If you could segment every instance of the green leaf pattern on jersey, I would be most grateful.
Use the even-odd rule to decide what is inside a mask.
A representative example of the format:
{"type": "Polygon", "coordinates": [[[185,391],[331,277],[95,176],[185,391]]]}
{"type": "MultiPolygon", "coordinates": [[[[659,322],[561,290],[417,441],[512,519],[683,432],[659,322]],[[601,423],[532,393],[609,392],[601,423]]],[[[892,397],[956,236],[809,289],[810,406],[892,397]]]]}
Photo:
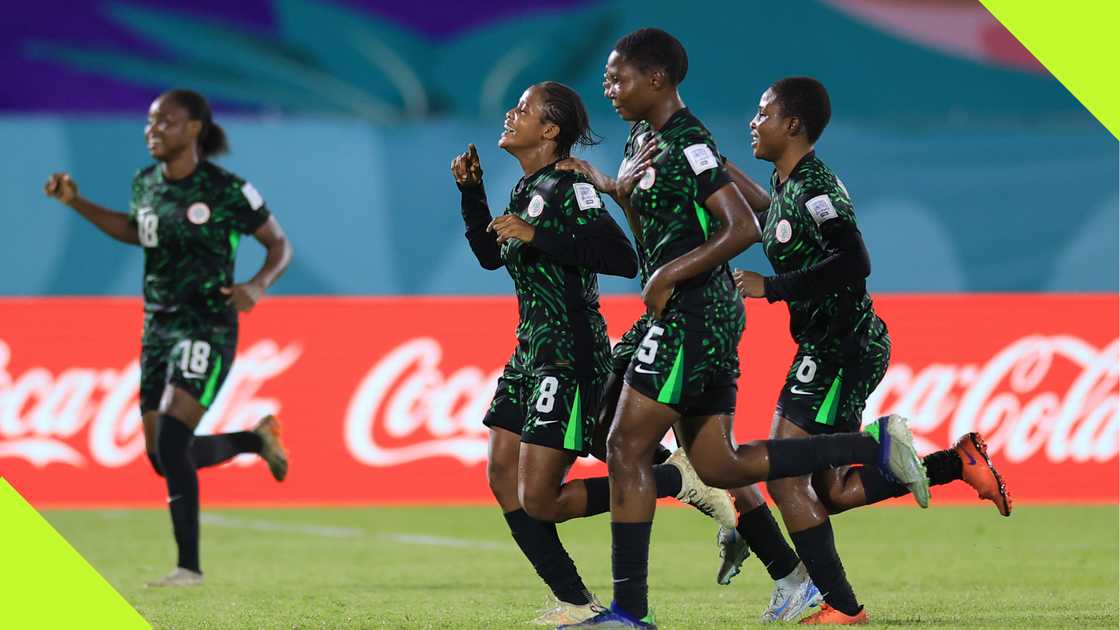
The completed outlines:
{"type": "Polygon", "coordinates": [[[267,220],[269,213],[258,193],[246,182],[212,163],[203,161],[191,176],[181,180],[171,181],[164,178],[160,166],[154,165],[143,169],[133,178],[129,220],[136,224],[145,255],[143,288],[146,310],[153,312],[188,311],[202,317],[230,317],[236,315],[219,288],[233,284],[235,255],[240,234],[254,232],[267,220]]]}
{"type": "MultiPolygon", "coordinates": [[[[824,242],[819,223],[807,205],[810,201],[819,208],[824,208],[823,221],[838,220],[856,224],[856,219],[849,193],[837,176],[814,154],[809,154],[794,169],[787,181],[779,186],[777,171],[772,174],[770,186],[772,200],[763,230],[764,251],[777,274],[809,268],[831,255],[824,242]],[[821,200],[821,196],[827,197],[827,203],[821,200]]],[[[874,312],[871,299],[862,283],[857,287],[849,285],[823,297],[788,302],[791,334],[796,342],[821,354],[839,352],[846,340],[856,340],[860,349],[872,349],[883,346],[881,339],[886,333],[885,325],[874,312]]]]}
{"type": "MultiPolygon", "coordinates": [[[[661,266],[701,245],[722,225],[704,206],[707,196],[730,181],[713,138],[701,122],[685,108],[672,115],[656,135],[661,150],[653,157],[651,168],[635,188],[631,196],[631,209],[636,215],[641,233],[637,237],[642,285],[661,266]],[[717,160],[715,165],[696,174],[684,150],[703,144],[717,160]]],[[[667,335],[688,333],[691,343],[700,343],[705,351],[699,361],[686,366],[685,385],[695,387],[715,372],[739,373],[737,347],[745,322],[743,305],[726,264],[678,285],[660,322],[667,330],[667,335]]],[[[624,151],[623,169],[653,135],[649,122],[641,121],[632,126],[624,151]]],[[[654,364],[663,376],[670,373],[675,356],[659,352],[654,364]]]]}
{"type": "MultiPolygon", "coordinates": [[[[610,348],[605,322],[599,310],[599,294],[596,273],[589,268],[564,266],[529,244],[514,239],[506,242],[501,249],[502,260],[515,285],[520,319],[517,329],[518,347],[514,362],[528,369],[551,366],[572,368],[585,375],[602,375],[610,372],[610,348]],[[580,365],[577,345],[590,351],[590,365],[580,365]]],[[[575,227],[597,219],[605,210],[601,201],[598,208],[580,209],[572,184],[587,181],[577,174],[556,170],[552,165],[524,178],[513,189],[506,214],[515,214],[536,228],[569,235],[575,227]]]]}

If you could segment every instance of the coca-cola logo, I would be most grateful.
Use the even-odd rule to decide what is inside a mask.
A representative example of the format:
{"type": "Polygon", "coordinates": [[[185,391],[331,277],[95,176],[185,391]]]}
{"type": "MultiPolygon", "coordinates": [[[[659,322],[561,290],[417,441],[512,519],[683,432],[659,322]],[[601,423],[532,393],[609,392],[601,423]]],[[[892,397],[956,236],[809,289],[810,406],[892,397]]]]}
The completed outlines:
{"type": "MultiPolygon", "coordinates": [[[[40,468],[55,462],[81,468],[91,461],[105,467],[125,466],[144,454],[144,440],[138,403],[139,361],[133,361],[122,368],[69,367],[55,374],[43,367],[33,367],[16,376],[9,371],[11,348],[4,340],[0,340],[0,458],[18,458],[40,468]]],[[[293,365],[302,352],[296,343],[282,348],[273,340],[261,340],[239,354],[220,392],[197,430],[199,434],[240,430],[251,427],[262,415],[280,412],[280,403],[278,399],[256,396],[261,386],[293,365]]]]}
{"type": "Polygon", "coordinates": [[[1021,462],[1042,452],[1049,462],[1105,462],[1117,458],[1120,442],[1120,339],[1100,349],[1072,335],[1034,335],[1015,340],[982,364],[931,364],[918,369],[906,364],[892,363],[881,384],[868,400],[865,420],[894,412],[910,418],[919,450],[927,452],[941,448],[963,433],[978,431],[984,433],[991,453],[1001,453],[1008,461],[1021,462]]]}
{"type": "Polygon", "coordinates": [[[468,466],[487,460],[487,430],[481,422],[488,408],[501,369],[488,373],[477,367],[467,366],[445,375],[440,368],[443,352],[439,341],[428,336],[407,341],[384,356],[361,380],[348,406],[344,433],[347,450],[360,462],[370,466],[393,466],[433,457],[451,457],[468,466]]]}

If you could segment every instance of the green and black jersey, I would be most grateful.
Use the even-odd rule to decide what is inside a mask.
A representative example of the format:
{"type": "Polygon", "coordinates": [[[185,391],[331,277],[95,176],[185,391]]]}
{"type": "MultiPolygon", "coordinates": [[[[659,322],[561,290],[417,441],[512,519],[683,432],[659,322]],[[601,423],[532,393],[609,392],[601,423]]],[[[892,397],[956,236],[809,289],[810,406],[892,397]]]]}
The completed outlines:
{"type": "Polygon", "coordinates": [[[261,196],[251,184],[210,162],[202,161],[190,176],[180,180],[167,180],[158,164],[140,170],[133,179],[129,218],[137,227],[139,239],[145,253],[143,290],[146,310],[150,312],[188,312],[197,317],[237,318],[235,312],[219,289],[233,284],[236,252],[241,235],[253,233],[269,218],[269,212],[261,196]]]}
{"type": "Polygon", "coordinates": [[[513,361],[526,371],[549,367],[571,369],[583,376],[606,375],[610,370],[610,348],[604,320],[600,312],[597,273],[633,276],[638,263],[626,237],[610,217],[594,187],[580,175],[558,170],[551,164],[521,179],[512,191],[505,213],[516,215],[534,227],[535,235],[532,244],[512,239],[498,247],[494,234],[485,231],[491,219],[482,187],[461,187],[464,219],[469,243],[483,267],[494,269],[504,266],[514,281],[520,317],[517,329],[518,349],[513,361]]]}
{"type": "MultiPolygon", "coordinates": [[[[642,148],[647,140],[656,136],[661,150],[653,156],[651,165],[631,194],[631,211],[637,218],[640,234],[636,235],[641,255],[643,282],[660,267],[703,244],[721,226],[703,205],[709,196],[731,182],[712,136],[699,120],[686,107],[673,114],[661,129],[654,134],[649,122],[641,121],[633,125],[625,147],[623,168],[642,148]]],[[[725,264],[679,284],[667,308],[706,318],[711,323],[742,319],[742,304],[731,279],[728,266],[725,264]]]]}
{"type": "Polygon", "coordinates": [[[780,182],[776,170],[771,179],[771,204],[764,217],[763,228],[764,250],[777,275],[766,279],[766,296],[771,301],[784,300],[788,302],[791,335],[799,345],[812,347],[817,354],[841,352],[848,355],[865,351],[886,333],[886,326],[875,313],[864,279],[871,267],[856,224],[856,218],[848,191],[836,175],[811,151],[794,168],[785,182],[780,182]]]}

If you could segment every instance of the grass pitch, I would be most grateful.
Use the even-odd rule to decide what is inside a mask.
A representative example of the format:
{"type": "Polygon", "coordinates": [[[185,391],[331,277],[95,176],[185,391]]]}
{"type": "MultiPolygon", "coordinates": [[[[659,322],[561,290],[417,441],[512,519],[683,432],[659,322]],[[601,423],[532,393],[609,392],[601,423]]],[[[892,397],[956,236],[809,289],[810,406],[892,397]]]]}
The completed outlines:
{"type": "MultiPolygon", "coordinates": [[[[546,600],[546,589],[516,548],[496,507],[203,510],[202,534],[203,587],[186,589],[146,589],[143,582],[164,575],[175,563],[168,514],[160,510],[47,511],[47,518],[156,628],[522,628],[546,600]]],[[[874,625],[923,628],[1118,627],[1118,539],[1120,528],[1117,506],[1022,506],[1007,520],[986,504],[966,507],[888,507],[859,510],[834,518],[838,546],[849,576],[874,625]]],[[[714,583],[718,562],[714,523],[691,509],[661,508],[654,524],[650,574],[651,602],[661,628],[752,628],[768,599],[771,582],[754,556],[729,587],[714,583]]],[[[560,525],[561,536],[590,588],[606,601],[610,599],[609,527],[606,515],[560,525]]]]}

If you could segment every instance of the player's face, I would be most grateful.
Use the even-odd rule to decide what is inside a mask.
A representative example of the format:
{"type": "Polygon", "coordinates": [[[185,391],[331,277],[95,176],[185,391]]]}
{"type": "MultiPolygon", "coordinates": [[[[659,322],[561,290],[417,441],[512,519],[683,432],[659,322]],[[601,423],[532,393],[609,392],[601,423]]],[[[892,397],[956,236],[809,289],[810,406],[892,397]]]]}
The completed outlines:
{"type": "Polygon", "coordinates": [[[776,160],[782,153],[788,136],[786,132],[789,126],[789,120],[781,115],[780,108],[772,91],[768,89],[761,97],[759,102],[758,111],[749,123],[752,150],[756,158],[771,161],[776,160]]]}
{"type": "Polygon", "coordinates": [[[523,93],[516,106],[507,112],[504,122],[503,132],[499,138],[498,146],[510,152],[520,149],[534,148],[555,137],[557,129],[555,124],[542,122],[543,104],[542,90],[536,86],[532,86],[523,93]]]}
{"type": "Polygon", "coordinates": [[[612,51],[606,65],[603,80],[604,96],[610,100],[617,113],[623,120],[630,121],[640,120],[648,109],[650,99],[649,90],[649,78],[634,65],[626,63],[617,51],[612,51]]]}
{"type": "Polygon", "coordinates": [[[158,161],[167,161],[179,155],[181,151],[190,149],[195,141],[201,126],[200,122],[190,120],[188,111],[173,101],[160,97],[151,104],[145,129],[145,137],[150,155],[158,161]]]}

